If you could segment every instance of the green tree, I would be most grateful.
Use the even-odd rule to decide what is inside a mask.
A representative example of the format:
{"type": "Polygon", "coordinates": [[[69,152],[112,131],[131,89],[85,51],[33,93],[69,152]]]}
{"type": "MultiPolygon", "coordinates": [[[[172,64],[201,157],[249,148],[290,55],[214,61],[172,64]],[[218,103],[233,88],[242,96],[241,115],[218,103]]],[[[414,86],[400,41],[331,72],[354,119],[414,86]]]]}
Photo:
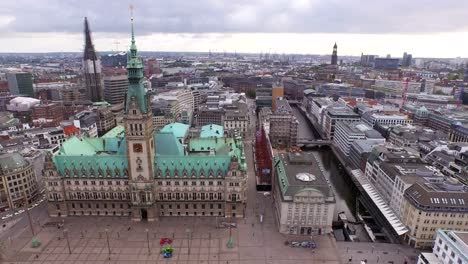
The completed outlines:
{"type": "Polygon", "coordinates": [[[249,90],[246,92],[246,96],[249,98],[254,99],[256,96],[256,91],[254,90],[249,90]]]}

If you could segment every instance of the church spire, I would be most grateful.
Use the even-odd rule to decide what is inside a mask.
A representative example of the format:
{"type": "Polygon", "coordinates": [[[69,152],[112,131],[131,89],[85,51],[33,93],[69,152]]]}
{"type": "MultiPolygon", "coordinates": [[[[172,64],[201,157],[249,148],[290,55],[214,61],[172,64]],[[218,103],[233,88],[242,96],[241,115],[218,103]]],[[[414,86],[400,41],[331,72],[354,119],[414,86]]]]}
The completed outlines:
{"type": "Polygon", "coordinates": [[[137,103],[139,108],[142,113],[148,113],[148,100],[147,95],[145,89],[143,85],[143,65],[142,58],[138,57],[136,43],[134,35],[134,27],[133,10],[133,6],[130,6],[131,12],[131,40],[130,51],[128,55],[127,66],[129,85],[126,101],[126,112],[127,114],[133,99],[137,103]]]}
{"type": "Polygon", "coordinates": [[[84,20],[84,25],[85,43],[84,56],[84,60],[97,60],[97,56],[94,47],[93,43],[92,45],[91,33],[87,17],[85,17],[84,20]]]}

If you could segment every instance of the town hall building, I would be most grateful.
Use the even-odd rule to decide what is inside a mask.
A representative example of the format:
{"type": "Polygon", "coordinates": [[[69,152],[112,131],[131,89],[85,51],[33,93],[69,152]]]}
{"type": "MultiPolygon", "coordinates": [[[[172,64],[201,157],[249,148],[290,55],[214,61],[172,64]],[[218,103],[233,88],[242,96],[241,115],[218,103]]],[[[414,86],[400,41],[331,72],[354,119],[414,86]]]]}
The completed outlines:
{"type": "Polygon", "coordinates": [[[56,155],[48,154],[43,172],[46,186],[49,215],[53,217],[78,216],[128,216],[136,221],[145,220],[152,221],[165,216],[210,216],[241,217],[245,216],[247,171],[242,137],[189,138],[183,145],[176,137],[173,131],[156,132],[153,123],[150,98],[143,85],[143,63],[137,52],[134,35],[132,17],[132,37],[127,66],[129,85],[125,103],[124,126],[118,126],[100,138],[81,138],[73,137],[64,142],[56,155]]]}

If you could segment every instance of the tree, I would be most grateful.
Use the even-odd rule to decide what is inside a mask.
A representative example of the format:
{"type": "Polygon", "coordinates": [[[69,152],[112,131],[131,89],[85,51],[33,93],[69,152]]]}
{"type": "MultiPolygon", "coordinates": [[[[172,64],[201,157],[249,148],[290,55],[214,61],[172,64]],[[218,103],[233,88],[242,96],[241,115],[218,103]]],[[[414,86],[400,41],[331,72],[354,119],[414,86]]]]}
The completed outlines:
{"type": "Polygon", "coordinates": [[[246,96],[251,99],[254,99],[256,96],[256,91],[254,90],[249,90],[246,92],[246,96]]]}

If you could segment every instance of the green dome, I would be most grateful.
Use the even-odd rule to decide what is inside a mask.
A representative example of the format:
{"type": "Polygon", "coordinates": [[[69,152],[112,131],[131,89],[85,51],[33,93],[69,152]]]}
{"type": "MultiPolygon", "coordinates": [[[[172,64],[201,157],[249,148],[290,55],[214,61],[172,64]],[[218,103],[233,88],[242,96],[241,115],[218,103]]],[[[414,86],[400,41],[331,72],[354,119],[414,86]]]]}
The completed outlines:
{"type": "Polygon", "coordinates": [[[0,166],[1,170],[5,171],[10,170],[21,168],[27,165],[28,165],[28,163],[20,154],[16,153],[8,153],[4,154],[0,154],[0,166]]]}

